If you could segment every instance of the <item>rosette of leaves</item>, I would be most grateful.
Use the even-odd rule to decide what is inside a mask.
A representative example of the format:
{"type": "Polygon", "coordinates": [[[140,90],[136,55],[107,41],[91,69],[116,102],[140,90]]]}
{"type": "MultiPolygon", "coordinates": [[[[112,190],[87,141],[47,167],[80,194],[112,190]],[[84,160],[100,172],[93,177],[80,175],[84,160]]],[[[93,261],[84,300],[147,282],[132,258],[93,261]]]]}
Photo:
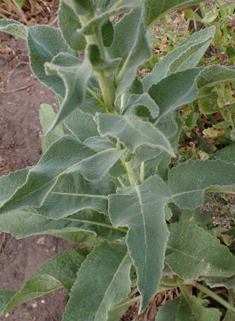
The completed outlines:
{"type": "MultiPolygon", "coordinates": [[[[181,294],[179,299],[172,301],[172,309],[162,309],[157,318],[177,320],[220,320],[220,310],[207,307],[209,301],[189,295],[183,288],[186,280],[199,278],[210,279],[223,278],[227,280],[235,274],[235,260],[228,248],[222,245],[216,237],[208,233],[197,220],[194,211],[203,204],[205,195],[209,192],[235,193],[235,166],[232,160],[189,161],[170,170],[168,166],[175,155],[183,122],[178,111],[179,107],[194,101],[206,86],[235,79],[235,69],[220,66],[196,67],[213,38],[216,28],[212,27],[193,34],[178,48],[170,53],[156,65],[150,74],[141,81],[137,76],[138,68],[151,58],[151,25],[168,11],[199,2],[188,0],[127,0],[123,1],[73,0],[61,0],[58,13],[59,28],[40,25],[27,28],[14,20],[0,20],[0,30],[23,38],[27,41],[31,67],[38,80],[54,91],[57,103],[57,113],[48,105],[42,104],[40,115],[43,131],[43,155],[38,165],[14,172],[1,178],[0,229],[19,238],[46,233],[92,247],[92,251],[81,249],[65,251],[49,260],[27,279],[22,289],[17,293],[6,290],[0,291],[1,303],[0,310],[2,314],[23,302],[61,287],[68,291],[69,298],[62,321],[93,320],[118,320],[133,301],[130,291],[132,285],[137,285],[141,298],[140,311],[144,310],[154,294],[176,286],[181,286],[181,294]],[[125,13],[118,23],[113,25],[111,20],[113,15],[125,13]],[[80,60],[80,51],[85,51],[85,58],[80,60]],[[173,275],[176,279],[170,279],[167,275],[173,275]]],[[[229,302],[226,307],[231,313],[235,311],[229,302]]]]}

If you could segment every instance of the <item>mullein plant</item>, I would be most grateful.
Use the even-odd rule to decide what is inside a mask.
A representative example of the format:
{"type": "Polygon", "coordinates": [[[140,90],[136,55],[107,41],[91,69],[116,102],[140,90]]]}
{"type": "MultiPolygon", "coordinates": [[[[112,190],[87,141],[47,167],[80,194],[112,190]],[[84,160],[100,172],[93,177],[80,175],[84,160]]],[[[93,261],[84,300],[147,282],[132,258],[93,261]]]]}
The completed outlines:
{"type": "Polygon", "coordinates": [[[88,248],[78,248],[62,252],[52,257],[28,278],[19,292],[0,290],[1,314],[28,300],[62,287],[68,291],[69,298],[62,321],[95,320],[119,320],[125,311],[134,301],[141,300],[139,312],[144,312],[153,295],[177,287],[181,290],[179,297],[166,303],[159,311],[156,320],[220,320],[222,314],[235,320],[232,283],[235,272],[235,259],[228,247],[220,244],[220,240],[207,229],[200,208],[205,202],[208,193],[235,193],[235,169],[232,144],[215,153],[214,159],[189,161],[173,167],[169,166],[176,154],[183,121],[178,108],[200,99],[208,86],[235,80],[235,67],[218,66],[196,67],[213,39],[216,28],[211,27],[192,34],[177,48],[164,57],[143,80],[138,78],[138,70],[147,61],[151,60],[153,40],[151,26],[169,11],[199,3],[191,0],[61,0],[58,14],[59,28],[41,25],[29,27],[12,20],[0,20],[0,30],[27,40],[31,67],[35,76],[55,93],[57,112],[49,105],[41,104],[40,117],[44,134],[42,138],[43,156],[37,165],[11,173],[0,180],[0,229],[19,238],[47,233],[73,242],[86,244],[88,248]],[[206,286],[222,286],[228,289],[228,301],[223,299],[206,286]],[[204,293],[224,306],[224,310],[207,306],[211,301],[202,298],[204,293]],[[111,19],[118,13],[124,13],[117,24],[112,24],[111,19]],[[140,295],[133,299],[131,290],[136,285],[140,295]],[[85,54],[84,60],[80,59],[83,50],[85,54]]]}

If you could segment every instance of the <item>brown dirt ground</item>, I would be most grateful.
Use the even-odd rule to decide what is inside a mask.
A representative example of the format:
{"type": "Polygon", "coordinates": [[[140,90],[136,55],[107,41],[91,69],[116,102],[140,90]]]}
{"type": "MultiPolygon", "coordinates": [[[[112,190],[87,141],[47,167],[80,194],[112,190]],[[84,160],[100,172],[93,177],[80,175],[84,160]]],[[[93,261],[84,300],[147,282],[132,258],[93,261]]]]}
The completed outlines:
{"type": "MultiPolygon", "coordinates": [[[[5,175],[10,171],[12,171],[36,164],[40,158],[41,154],[41,138],[40,140],[41,126],[39,120],[39,108],[41,103],[54,104],[54,96],[52,92],[36,80],[31,71],[28,62],[26,45],[25,41],[0,32],[0,176],[5,175]]],[[[59,252],[78,246],[64,240],[47,235],[30,237],[21,240],[17,240],[9,234],[0,232],[0,290],[7,289],[18,291],[24,283],[25,278],[29,276],[42,264],[49,258],[59,252]]],[[[61,289],[34,300],[26,303],[14,309],[0,318],[0,321],[58,321],[62,319],[62,315],[64,311],[64,306],[63,302],[66,292],[61,289]]]]}

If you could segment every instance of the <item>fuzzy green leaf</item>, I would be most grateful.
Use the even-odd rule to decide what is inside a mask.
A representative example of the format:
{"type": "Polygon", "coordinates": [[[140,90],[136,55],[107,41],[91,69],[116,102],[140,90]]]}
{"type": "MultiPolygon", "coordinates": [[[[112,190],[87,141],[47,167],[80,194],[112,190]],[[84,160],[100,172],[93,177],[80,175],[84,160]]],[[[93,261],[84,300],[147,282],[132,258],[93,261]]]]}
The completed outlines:
{"type": "Polygon", "coordinates": [[[211,302],[208,300],[203,300],[194,296],[187,295],[187,299],[181,294],[175,321],[180,321],[185,320],[196,321],[200,320],[201,321],[219,321],[222,314],[218,309],[214,308],[207,308],[207,305],[211,302]]]}
{"type": "Polygon", "coordinates": [[[44,68],[44,64],[47,62],[51,62],[54,57],[55,56],[62,52],[68,52],[73,53],[71,49],[67,45],[64,40],[61,34],[59,29],[44,25],[36,25],[28,29],[28,43],[30,62],[34,74],[38,79],[38,80],[48,87],[52,89],[54,92],[64,96],[65,90],[64,85],[62,80],[59,76],[55,74],[51,75],[46,75],[44,68]]]}
{"type": "Polygon", "coordinates": [[[172,74],[163,79],[155,85],[153,85],[149,88],[148,92],[151,97],[156,103],[160,109],[159,119],[158,117],[157,122],[160,121],[160,118],[168,114],[177,108],[189,103],[196,99],[198,94],[198,90],[196,82],[196,78],[199,74],[201,70],[200,68],[192,68],[172,74]],[[169,87],[170,89],[170,95],[169,92],[169,87]]]}
{"type": "Polygon", "coordinates": [[[108,18],[103,24],[101,29],[103,41],[105,47],[110,47],[113,41],[114,37],[114,27],[112,23],[108,18]]]}
{"type": "Polygon", "coordinates": [[[150,123],[142,121],[140,118],[131,115],[127,115],[123,116],[103,114],[97,113],[98,130],[103,137],[110,136],[116,138],[121,143],[132,153],[136,153],[137,149],[143,146],[148,146],[166,151],[168,153],[172,156],[174,156],[173,150],[169,142],[165,136],[155,127],[150,123]]]}
{"type": "Polygon", "coordinates": [[[126,247],[111,245],[105,241],[95,248],[87,257],[77,274],[77,278],[71,292],[69,301],[66,308],[62,321],[73,321],[82,320],[91,321],[106,320],[108,311],[129,294],[131,282],[129,276],[131,264],[132,262],[129,257],[126,247]]]}
{"type": "Polygon", "coordinates": [[[10,300],[6,306],[6,307],[3,313],[5,313],[18,305],[27,301],[35,298],[62,287],[62,284],[57,280],[53,277],[46,275],[38,275],[36,276],[31,278],[27,280],[21,290],[14,295],[10,300]]]}
{"type": "Polygon", "coordinates": [[[92,182],[86,181],[82,175],[78,173],[72,173],[74,174],[65,175],[61,176],[57,183],[50,192],[46,199],[44,200],[43,205],[36,210],[40,215],[55,219],[66,217],[84,209],[89,208],[101,213],[107,214],[108,200],[108,194],[115,192],[115,187],[112,181],[108,181],[92,182]]]}
{"type": "Polygon", "coordinates": [[[107,49],[112,59],[118,58],[122,58],[122,62],[119,66],[118,72],[116,76],[117,86],[116,95],[116,99],[123,94],[136,78],[136,72],[139,66],[141,65],[151,57],[151,52],[147,38],[147,35],[145,27],[143,23],[143,11],[139,9],[136,9],[122,18],[119,23],[116,24],[114,28],[115,30],[115,37],[113,42],[110,48],[107,49]],[[125,34],[125,37],[122,36],[125,34]]]}
{"type": "Polygon", "coordinates": [[[226,161],[227,162],[231,162],[235,163],[235,143],[234,143],[225,147],[220,150],[216,151],[211,157],[211,159],[218,160],[226,161]]]}
{"type": "Polygon", "coordinates": [[[194,209],[203,203],[204,196],[207,191],[235,192],[235,163],[228,163],[219,160],[213,161],[205,160],[207,161],[197,160],[195,161],[189,161],[174,168],[169,173],[169,178],[168,185],[173,197],[173,201],[181,208],[194,209]]]}
{"type": "Polygon", "coordinates": [[[158,116],[159,112],[159,108],[155,102],[147,93],[143,93],[142,95],[133,94],[129,96],[127,103],[125,106],[124,111],[125,114],[134,114],[137,116],[141,117],[152,116],[152,118],[156,118],[158,116]]]}
{"type": "Polygon", "coordinates": [[[212,65],[205,68],[203,68],[200,74],[197,78],[197,85],[199,89],[209,85],[211,86],[222,82],[226,82],[233,81],[235,78],[235,69],[223,66],[217,65],[212,65]]]}
{"type": "Polygon", "coordinates": [[[9,19],[0,19],[0,31],[2,31],[10,34],[21,38],[25,40],[27,39],[28,30],[26,26],[17,21],[9,19]]]}
{"type": "Polygon", "coordinates": [[[99,49],[98,45],[94,44],[90,44],[87,49],[89,59],[95,71],[96,70],[104,70],[108,71],[109,69],[113,72],[120,63],[121,62],[121,58],[116,58],[112,60],[105,60],[105,59],[101,57],[100,49],[99,49]]]}
{"type": "Polygon", "coordinates": [[[117,0],[113,0],[109,1],[95,2],[92,3],[93,11],[96,13],[94,18],[89,21],[82,29],[81,32],[86,35],[92,34],[94,32],[94,28],[98,25],[100,25],[107,19],[113,15],[118,13],[120,12],[124,12],[132,9],[141,7],[143,0],[123,0],[115,1],[117,0]]]}
{"type": "Polygon", "coordinates": [[[0,314],[1,316],[4,312],[7,305],[11,299],[16,293],[15,291],[5,290],[1,290],[0,293],[0,314]]]}
{"type": "Polygon", "coordinates": [[[9,175],[1,177],[0,180],[0,202],[1,206],[7,201],[16,190],[17,188],[25,183],[27,179],[28,173],[30,169],[31,168],[29,168],[25,169],[19,170],[15,172],[10,172],[9,175]]]}
{"type": "MultiPolygon", "coordinates": [[[[27,180],[24,185],[20,186],[5,203],[2,207],[1,212],[23,207],[28,206],[40,206],[59,178],[62,174],[66,174],[78,172],[83,174],[88,180],[98,181],[107,173],[123,154],[124,150],[119,150],[115,148],[109,148],[100,152],[97,152],[75,139],[69,136],[64,136],[59,140],[52,144],[45,154],[42,157],[37,166],[31,169],[28,175],[27,180]]],[[[0,180],[4,185],[4,180],[0,180]]]]}
{"type": "Polygon", "coordinates": [[[125,229],[117,229],[112,226],[108,217],[90,210],[84,210],[66,218],[57,220],[49,219],[38,214],[36,210],[31,208],[26,209],[17,210],[4,214],[0,215],[0,222],[1,230],[5,232],[10,233],[17,238],[22,238],[33,235],[44,234],[50,234],[55,236],[64,238],[74,243],[84,243],[90,246],[97,244],[102,240],[106,239],[111,241],[119,239],[125,236],[125,229]]]}
{"type": "Polygon", "coordinates": [[[65,89],[65,95],[64,100],[61,106],[56,119],[49,131],[53,130],[56,126],[77,108],[81,107],[85,101],[86,95],[86,89],[90,78],[92,74],[92,66],[89,60],[85,59],[82,63],[79,59],[71,61],[68,56],[64,54],[60,54],[53,59],[52,62],[45,65],[47,74],[51,74],[56,73],[61,77],[64,83],[65,89]],[[68,66],[68,61],[70,62],[68,66]]]}
{"type": "Polygon", "coordinates": [[[180,297],[176,297],[178,298],[164,302],[166,303],[160,307],[157,315],[155,319],[155,321],[176,321],[176,318],[178,306],[180,301],[180,297]]]}
{"type": "Polygon", "coordinates": [[[157,19],[159,19],[164,16],[167,12],[175,10],[179,8],[186,7],[196,4],[200,3],[202,1],[196,0],[146,0],[145,3],[145,23],[148,29],[157,19]]]}
{"type": "Polygon", "coordinates": [[[160,62],[156,64],[151,73],[149,73],[143,80],[143,84],[145,92],[154,84],[156,84],[164,78],[173,73],[181,71],[195,67],[198,63],[212,40],[214,35],[215,29],[214,27],[210,27],[199,31],[194,33],[190,36],[187,39],[180,47],[175,49],[166,55],[160,62]]]}
{"type": "Polygon", "coordinates": [[[67,291],[71,291],[70,290],[77,277],[77,272],[80,268],[82,263],[86,258],[89,253],[86,248],[79,248],[75,249],[71,249],[60,253],[56,255],[49,259],[34,272],[28,279],[30,279],[38,275],[45,275],[52,276],[62,284],[67,291]]]}
{"type": "Polygon", "coordinates": [[[196,279],[200,276],[216,276],[229,277],[235,274],[235,259],[226,246],[220,244],[219,240],[197,225],[196,223],[187,220],[177,223],[170,224],[170,236],[167,245],[166,256],[165,261],[178,276],[184,279],[196,279]]]}
{"type": "MultiPolygon", "coordinates": [[[[46,104],[41,104],[40,107],[40,120],[42,127],[43,132],[44,134],[47,132],[54,122],[56,117],[56,114],[51,106],[46,104]]],[[[51,144],[65,135],[62,125],[63,124],[59,124],[55,129],[54,131],[50,133],[46,136],[41,136],[42,142],[42,150],[43,154],[44,154],[51,144]]]]}
{"type": "Polygon", "coordinates": [[[138,286],[142,296],[142,302],[141,309],[143,310],[148,304],[152,296],[156,291],[161,278],[165,253],[165,248],[168,236],[168,230],[165,221],[165,206],[171,195],[165,183],[157,176],[152,176],[138,186],[125,188],[117,188],[117,194],[108,196],[110,202],[109,209],[110,217],[112,222],[115,227],[122,226],[128,226],[129,229],[127,239],[128,248],[132,259],[137,270],[138,280],[138,286]]]}
{"type": "Polygon", "coordinates": [[[77,15],[74,11],[66,2],[62,0],[60,3],[59,11],[58,12],[59,26],[65,41],[70,47],[72,49],[76,51],[83,50],[85,49],[86,45],[86,41],[84,35],[78,32],[79,31],[77,30],[81,28],[81,24],[77,15]]]}

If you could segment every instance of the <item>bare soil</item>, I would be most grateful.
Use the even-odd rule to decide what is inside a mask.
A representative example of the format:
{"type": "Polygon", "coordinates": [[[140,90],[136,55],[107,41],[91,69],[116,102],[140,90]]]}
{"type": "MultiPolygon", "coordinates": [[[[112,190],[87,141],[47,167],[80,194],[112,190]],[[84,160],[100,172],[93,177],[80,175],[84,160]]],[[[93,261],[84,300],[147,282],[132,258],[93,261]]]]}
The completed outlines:
{"type": "MultiPolygon", "coordinates": [[[[26,42],[22,40],[0,32],[0,176],[5,175],[12,171],[36,164],[41,156],[41,126],[39,120],[39,109],[41,103],[47,103],[53,105],[54,101],[54,96],[52,92],[36,80],[30,68],[28,60],[26,42]]],[[[5,289],[17,291],[21,288],[24,283],[25,278],[29,277],[33,272],[49,258],[60,252],[77,246],[63,239],[57,238],[49,235],[29,237],[21,240],[17,240],[10,235],[0,231],[0,290],[5,289]]],[[[34,300],[23,304],[1,317],[0,321],[61,321],[64,310],[64,305],[63,301],[66,294],[66,290],[60,289],[34,300]]]]}

